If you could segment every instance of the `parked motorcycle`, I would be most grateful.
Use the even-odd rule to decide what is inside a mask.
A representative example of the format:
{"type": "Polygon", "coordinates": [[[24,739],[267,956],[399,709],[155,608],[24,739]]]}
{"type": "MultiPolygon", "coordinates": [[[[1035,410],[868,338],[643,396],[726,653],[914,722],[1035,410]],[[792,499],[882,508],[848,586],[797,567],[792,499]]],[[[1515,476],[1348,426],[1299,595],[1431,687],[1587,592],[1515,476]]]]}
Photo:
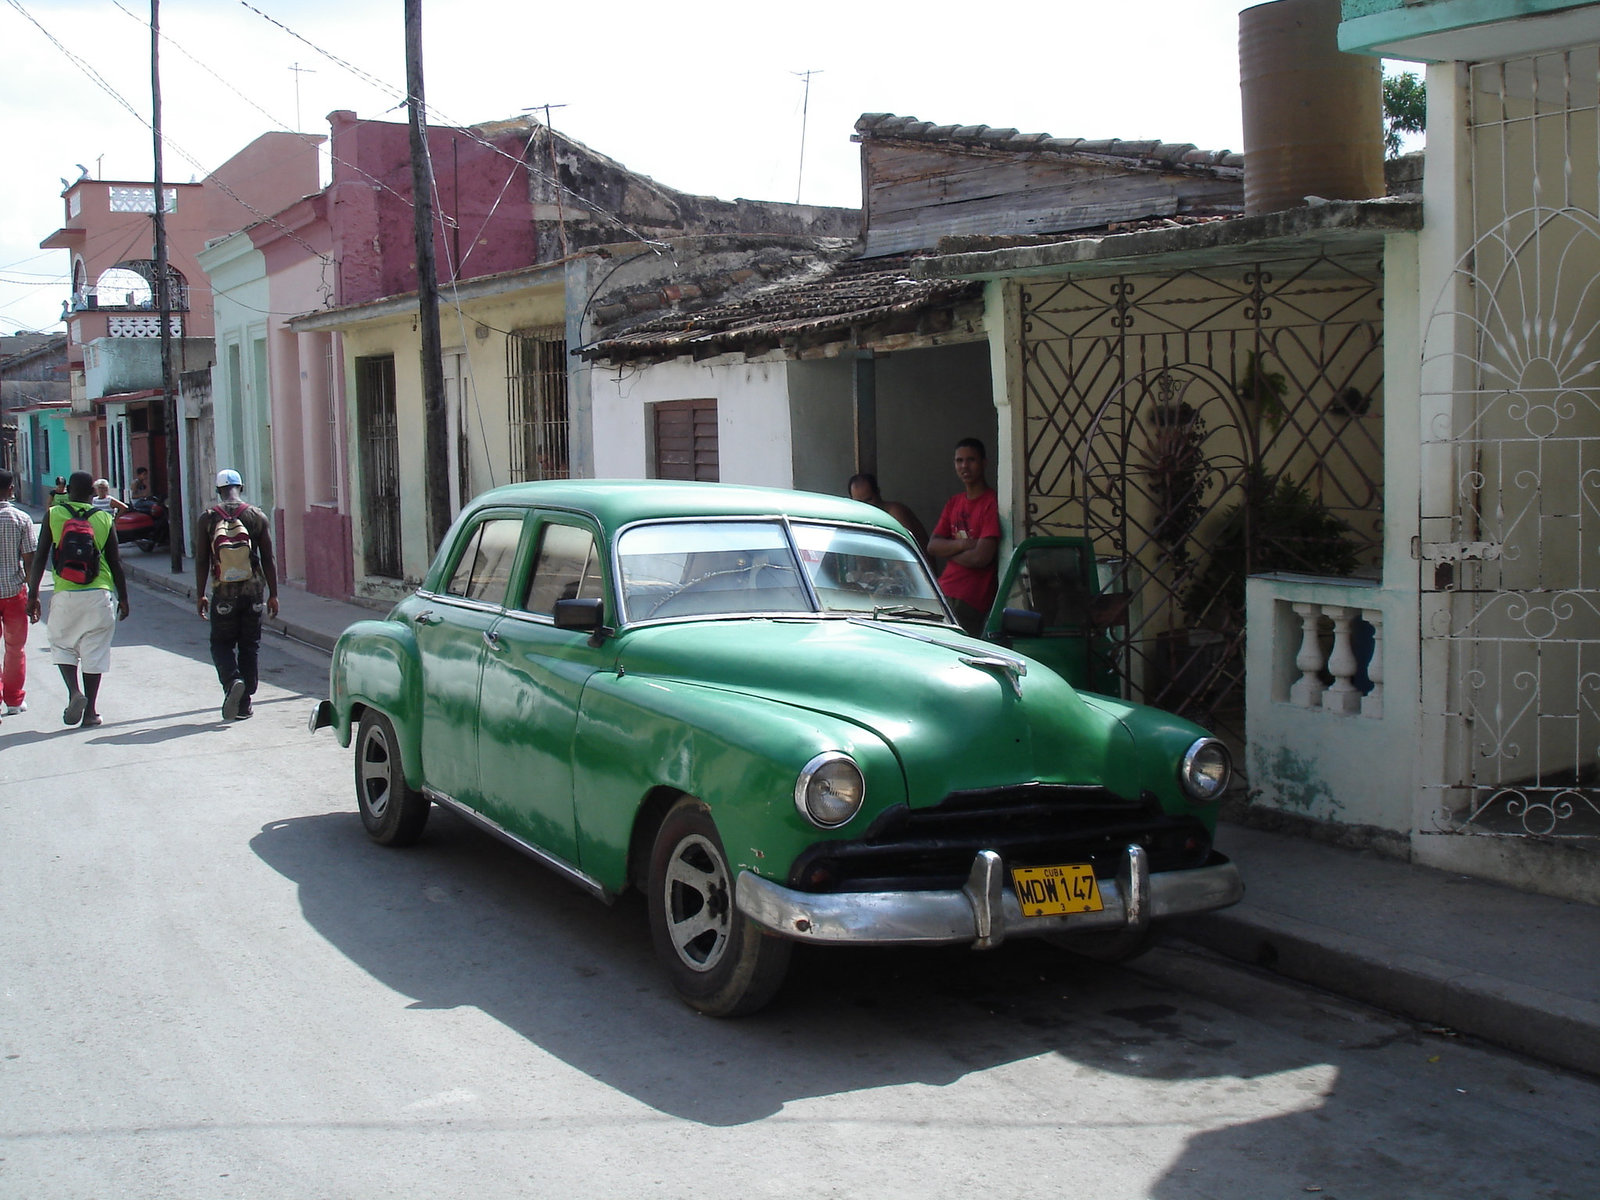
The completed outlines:
{"type": "Polygon", "coordinates": [[[167,512],[163,499],[149,497],[133,500],[125,511],[117,516],[114,523],[117,540],[119,545],[131,542],[147,553],[168,545],[169,537],[169,525],[167,512]]]}

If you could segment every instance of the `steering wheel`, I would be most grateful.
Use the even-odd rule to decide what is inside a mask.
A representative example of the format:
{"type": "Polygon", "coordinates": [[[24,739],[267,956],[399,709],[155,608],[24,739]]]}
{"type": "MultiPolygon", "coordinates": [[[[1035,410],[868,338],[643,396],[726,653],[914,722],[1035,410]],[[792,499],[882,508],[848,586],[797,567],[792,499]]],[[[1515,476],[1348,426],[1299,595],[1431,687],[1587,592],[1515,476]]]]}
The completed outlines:
{"type": "Polygon", "coordinates": [[[709,572],[686,582],[663,597],[648,613],[648,617],[674,615],[664,611],[677,599],[711,589],[705,586],[712,581],[742,577],[742,582],[718,590],[758,590],[762,588],[760,577],[764,571],[779,571],[792,576],[796,573],[793,567],[786,564],[763,561],[747,566],[709,572]]]}

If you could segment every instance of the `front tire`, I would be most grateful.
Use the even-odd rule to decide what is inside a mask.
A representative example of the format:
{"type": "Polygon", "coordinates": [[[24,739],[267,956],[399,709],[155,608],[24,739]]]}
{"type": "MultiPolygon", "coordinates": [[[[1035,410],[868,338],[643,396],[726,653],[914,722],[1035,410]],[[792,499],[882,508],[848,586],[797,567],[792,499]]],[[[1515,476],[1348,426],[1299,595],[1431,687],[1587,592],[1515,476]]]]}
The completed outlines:
{"type": "Polygon", "coordinates": [[[1051,936],[1048,940],[1059,948],[1102,964],[1115,965],[1132,961],[1149,951],[1156,944],[1157,934],[1153,927],[1147,926],[1137,931],[1111,930],[1097,930],[1074,934],[1060,934],[1051,936]]]}
{"type": "Polygon", "coordinates": [[[394,727],[384,715],[369,708],[361,717],[355,743],[355,783],[361,820],[369,835],[380,844],[395,846],[411,845],[420,838],[429,816],[430,801],[406,782],[394,727]]]}
{"type": "Polygon", "coordinates": [[[647,895],[652,938],[656,953],[681,999],[706,1015],[724,1017],[748,1015],[765,1006],[782,986],[793,945],[758,928],[734,904],[734,879],[710,814],[704,803],[686,797],[669,811],[657,834],[651,853],[647,895]]]}

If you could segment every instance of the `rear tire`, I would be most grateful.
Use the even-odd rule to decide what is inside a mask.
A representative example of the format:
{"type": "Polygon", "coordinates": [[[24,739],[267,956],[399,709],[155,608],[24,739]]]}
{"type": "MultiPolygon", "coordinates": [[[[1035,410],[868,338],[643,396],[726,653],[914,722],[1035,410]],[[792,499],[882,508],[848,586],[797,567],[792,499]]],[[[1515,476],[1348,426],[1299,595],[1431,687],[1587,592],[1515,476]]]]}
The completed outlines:
{"type": "Polygon", "coordinates": [[[431,807],[427,798],[406,782],[395,730],[387,717],[369,708],[361,717],[355,743],[355,783],[360,817],[369,835],[380,844],[395,846],[411,845],[419,839],[426,825],[431,807]]]}
{"type": "Polygon", "coordinates": [[[657,955],[680,998],[706,1015],[725,1017],[748,1015],[765,1006],[781,987],[788,968],[793,943],[765,932],[741,914],[734,902],[734,881],[717,830],[705,804],[686,797],[669,811],[658,832],[651,851],[647,897],[652,938],[657,955]]]}

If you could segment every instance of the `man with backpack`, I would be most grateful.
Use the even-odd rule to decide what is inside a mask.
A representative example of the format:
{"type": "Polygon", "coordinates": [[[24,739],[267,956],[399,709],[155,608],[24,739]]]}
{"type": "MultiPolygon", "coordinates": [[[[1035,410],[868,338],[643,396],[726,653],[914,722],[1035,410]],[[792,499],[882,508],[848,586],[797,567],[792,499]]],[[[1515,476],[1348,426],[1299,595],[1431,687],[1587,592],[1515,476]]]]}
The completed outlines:
{"type": "Polygon", "coordinates": [[[58,665],[68,690],[68,702],[63,712],[63,723],[88,728],[103,723],[96,706],[101,677],[110,666],[110,648],[118,619],[126,619],[130,610],[127,585],[118,553],[113,516],[92,506],[94,476],[79,470],[68,477],[65,498],[48,508],[29,574],[27,616],[35,624],[41,617],[39,590],[47,560],[51,565],[54,587],[48,625],[52,661],[58,665]]]}
{"type": "Polygon", "coordinates": [[[242,479],[236,470],[224,469],[215,477],[219,501],[199,515],[195,535],[195,556],[197,611],[202,619],[210,619],[210,650],[225,696],[221,712],[226,721],[253,716],[252,699],[258,685],[258,652],[264,611],[274,617],[279,611],[277,579],[268,519],[260,509],[241,501],[242,479]]]}

